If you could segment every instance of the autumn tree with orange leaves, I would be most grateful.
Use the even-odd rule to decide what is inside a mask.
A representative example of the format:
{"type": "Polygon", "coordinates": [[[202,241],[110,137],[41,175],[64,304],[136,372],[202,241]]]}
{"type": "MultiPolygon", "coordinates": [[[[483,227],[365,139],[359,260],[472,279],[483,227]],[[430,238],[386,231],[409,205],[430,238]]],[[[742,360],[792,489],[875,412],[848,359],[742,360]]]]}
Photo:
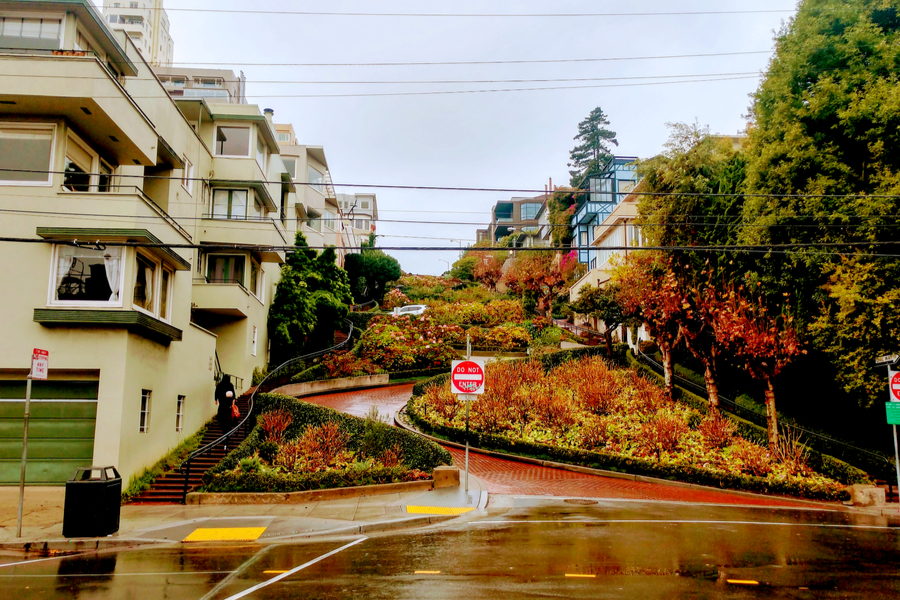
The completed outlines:
{"type": "Polygon", "coordinates": [[[574,253],[560,254],[544,250],[538,250],[532,251],[526,249],[517,251],[517,256],[504,277],[503,281],[509,290],[516,295],[524,295],[527,291],[536,294],[538,309],[550,311],[552,299],[565,289],[577,266],[577,260],[574,253]]]}
{"type": "Polygon", "coordinates": [[[475,257],[476,263],[473,272],[473,276],[475,280],[484,285],[490,290],[495,291],[498,283],[503,276],[502,268],[505,261],[494,253],[490,252],[471,252],[471,255],[475,257]]]}
{"type": "Polygon", "coordinates": [[[717,340],[723,349],[731,353],[735,361],[744,365],[751,376],[764,384],[768,435],[770,448],[776,448],[779,439],[777,414],[775,404],[774,379],[792,359],[805,353],[789,312],[789,307],[785,304],[780,314],[769,312],[762,299],[762,294],[751,294],[743,287],[727,289],[713,321],[717,340]]]}

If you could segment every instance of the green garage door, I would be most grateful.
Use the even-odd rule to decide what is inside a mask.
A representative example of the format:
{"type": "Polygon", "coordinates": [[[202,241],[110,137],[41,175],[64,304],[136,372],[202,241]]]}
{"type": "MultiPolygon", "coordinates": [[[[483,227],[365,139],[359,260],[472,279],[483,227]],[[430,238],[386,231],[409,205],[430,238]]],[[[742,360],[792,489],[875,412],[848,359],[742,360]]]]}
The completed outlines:
{"type": "MultiPolygon", "coordinates": [[[[40,485],[62,484],[73,475],[77,467],[90,466],[92,462],[99,381],[51,381],[33,381],[26,478],[26,483],[40,485]]],[[[25,380],[0,380],[0,485],[18,484],[20,476],[24,416],[25,380]]]]}

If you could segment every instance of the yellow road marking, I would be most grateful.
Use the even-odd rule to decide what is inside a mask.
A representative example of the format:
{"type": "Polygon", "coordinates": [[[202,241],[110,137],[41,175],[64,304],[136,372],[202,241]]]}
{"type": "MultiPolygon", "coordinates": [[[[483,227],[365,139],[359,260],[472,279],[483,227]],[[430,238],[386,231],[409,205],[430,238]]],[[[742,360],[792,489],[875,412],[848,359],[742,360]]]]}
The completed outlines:
{"type": "Polygon", "coordinates": [[[727,583],[731,584],[740,585],[759,585],[759,581],[749,580],[737,580],[727,579],[727,583]]]}
{"type": "Polygon", "coordinates": [[[430,571],[418,570],[413,573],[418,574],[439,574],[442,572],[440,571],[430,571]]]}
{"type": "Polygon", "coordinates": [[[438,507],[416,506],[406,506],[406,513],[425,514],[450,515],[458,515],[467,513],[472,511],[475,508],[467,507],[438,507]]]}
{"type": "Polygon", "coordinates": [[[579,578],[596,578],[596,575],[592,574],[570,574],[566,573],[564,577],[579,578]]]}
{"type": "Polygon", "coordinates": [[[186,542],[230,541],[254,541],[258,539],[266,529],[265,527],[249,527],[247,528],[198,528],[181,541],[186,542]]]}

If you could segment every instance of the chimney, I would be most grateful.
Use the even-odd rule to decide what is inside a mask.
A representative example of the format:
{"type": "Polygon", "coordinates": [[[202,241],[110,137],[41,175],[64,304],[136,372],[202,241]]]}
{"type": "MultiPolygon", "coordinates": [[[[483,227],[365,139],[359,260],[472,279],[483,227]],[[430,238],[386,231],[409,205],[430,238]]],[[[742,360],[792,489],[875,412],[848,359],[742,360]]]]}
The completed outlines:
{"type": "Polygon", "coordinates": [[[269,123],[269,124],[274,126],[273,122],[274,114],[274,110],[270,108],[265,108],[263,111],[265,116],[269,123]]]}

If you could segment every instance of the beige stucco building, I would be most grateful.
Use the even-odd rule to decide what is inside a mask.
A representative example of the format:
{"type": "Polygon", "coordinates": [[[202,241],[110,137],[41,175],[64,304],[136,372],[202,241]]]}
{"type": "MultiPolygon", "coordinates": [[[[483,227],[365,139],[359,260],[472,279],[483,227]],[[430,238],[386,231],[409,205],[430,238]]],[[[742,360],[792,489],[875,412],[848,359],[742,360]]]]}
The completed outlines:
{"type": "Polygon", "coordinates": [[[169,17],[163,6],[163,0],[103,0],[103,17],[113,31],[123,31],[131,38],[141,55],[153,66],[170,66],[173,60],[174,50],[174,42],[171,36],[169,17]]]}
{"type": "Polygon", "coordinates": [[[286,169],[271,119],[256,106],[206,98],[171,98],[131,38],[110,29],[88,0],[51,0],[0,3],[0,89],[0,237],[19,240],[6,242],[2,270],[7,276],[0,320],[5,342],[0,347],[0,485],[18,482],[24,391],[33,347],[50,351],[50,380],[35,383],[29,446],[28,482],[61,483],[81,465],[115,465],[126,481],[200,428],[214,413],[214,376],[219,370],[234,377],[239,388],[249,386],[253,369],[267,364],[266,318],[287,246],[292,245],[298,216],[325,209],[327,195],[314,187],[299,194],[292,177],[311,169],[328,172],[322,148],[295,146],[303,163],[286,169]]]}

